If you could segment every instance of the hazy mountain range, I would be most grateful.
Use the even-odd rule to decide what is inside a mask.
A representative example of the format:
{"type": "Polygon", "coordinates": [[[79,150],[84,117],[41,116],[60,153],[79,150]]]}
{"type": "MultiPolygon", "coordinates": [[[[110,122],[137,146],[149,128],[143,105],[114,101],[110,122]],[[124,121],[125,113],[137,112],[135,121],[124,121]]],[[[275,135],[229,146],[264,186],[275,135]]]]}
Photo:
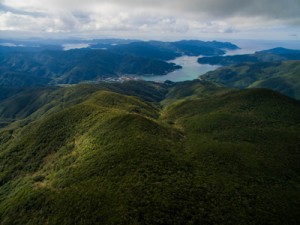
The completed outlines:
{"type": "Polygon", "coordinates": [[[228,56],[205,57],[200,58],[199,57],[198,62],[202,64],[221,65],[230,65],[247,62],[273,62],[273,61],[277,62],[289,60],[300,60],[300,50],[296,50],[283,48],[278,47],[280,48],[277,48],[266,50],[256,52],[253,54],[238,55],[228,56]]]}
{"type": "Polygon", "coordinates": [[[38,42],[39,46],[33,46],[31,42],[25,42],[26,46],[19,46],[24,44],[21,42],[15,46],[4,46],[0,47],[0,86],[29,86],[79,83],[85,81],[93,81],[102,80],[109,77],[115,77],[127,75],[142,76],[164,75],[182,67],[165,61],[184,55],[190,55],[197,56],[201,54],[206,55],[221,55],[226,53],[223,49],[229,49],[233,50],[239,48],[233,44],[225,42],[182,41],[176,42],[143,42],[141,41],[135,42],[116,40],[108,40],[98,41],[97,44],[91,44],[90,47],[86,48],[63,51],[58,43],[51,43],[38,42]]]}

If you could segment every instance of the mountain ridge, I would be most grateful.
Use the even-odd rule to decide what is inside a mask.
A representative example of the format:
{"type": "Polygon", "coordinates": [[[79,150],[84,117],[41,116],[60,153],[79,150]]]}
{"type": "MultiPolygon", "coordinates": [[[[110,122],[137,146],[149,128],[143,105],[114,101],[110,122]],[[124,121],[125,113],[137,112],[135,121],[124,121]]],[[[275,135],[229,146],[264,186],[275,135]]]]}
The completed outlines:
{"type": "Polygon", "coordinates": [[[227,42],[219,42],[215,41],[207,42],[196,40],[186,40],[174,42],[150,41],[122,40],[116,39],[99,40],[83,41],[85,48],[76,49],[76,45],[81,41],[69,40],[75,45],[74,49],[63,51],[62,46],[68,45],[62,40],[42,40],[14,42],[5,46],[0,46],[0,86],[12,87],[43,86],[50,86],[62,84],[74,84],[86,82],[96,82],[106,80],[121,80],[133,77],[146,76],[162,76],[174,71],[183,68],[179,65],[167,61],[185,55],[191,56],[208,55],[221,55],[225,54],[225,49],[238,49],[237,45],[227,42]]]}
{"type": "Polygon", "coordinates": [[[206,74],[201,76],[201,79],[216,82],[229,87],[242,89],[247,88],[266,88],[274,90],[282,93],[296,99],[300,100],[300,92],[299,94],[300,86],[300,76],[299,78],[300,70],[300,61],[294,60],[296,61],[270,62],[246,63],[242,63],[232,66],[222,67],[214,71],[209,72],[206,74]]]}
{"type": "Polygon", "coordinates": [[[249,62],[255,63],[258,62],[280,62],[290,60],[300,60],[300,50],[298,50],[288,49],[279,47],[273,49],[265,50],[256,52],[253,54],[233,55],[225,56],[203,57],[198,59],[198,63],[202,64],[219,65],[226,66],[249,62]]]}
{"type": "MultiPolygon", "coordinates": [[[[196,80],[171,85],[137,81],[109,84],[105,83],[80,85],[53,89],[44,91],[54,93],[41,105],[47,105],[56,102],[51,111],[44,111],[23,125],[8,126],[0,130],[0,199],[0,224],[143,224],[283,224],[297,224],[299,220],[297,207],[300,201],[299,191],[300,183],[299,164],[300,102],[270,90],[260,89],[235,90],[205,81],[196,80]]],[[[2,103],[15,97],[13,95],[0,102],[0,109],[7,108],[11,105],[2,103]]],[[[31,116],[30,109],[23,119],[31,116]]],[[[36,111],[42,106],[37,106],[36,111]]]]}

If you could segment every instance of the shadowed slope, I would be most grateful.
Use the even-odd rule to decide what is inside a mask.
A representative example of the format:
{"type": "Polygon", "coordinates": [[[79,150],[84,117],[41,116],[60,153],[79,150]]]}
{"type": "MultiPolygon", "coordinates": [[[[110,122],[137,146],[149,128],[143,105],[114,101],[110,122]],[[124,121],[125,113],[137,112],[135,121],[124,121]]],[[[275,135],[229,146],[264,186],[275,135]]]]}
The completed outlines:
{"type": "Polygon", "coordinates": [[[252,89],[241,91],[234,91],[206,82],[196,81],[182,83],[167,88],[163,85],[143,82],[133,82],[102,87],[92,85],[63,88],[59,91],[71,90],[68,88],[80,88],[80,92],[76,91],[66,97],[64,107],[44,114],[22,128],[18,127],[11,130],[3,130],[0,134],[0,224],[173,224],[299,224],[300,186],[299,162],[300,136],[300,103],[275,92],[263,89],[252,89]],[[163,108],[157,104],[161,100],[168,106],[163,108]]]}
{"type": "Polygon", "coordinates": [[[245,63],[234,66],[226,67],[221,68],[201,76],[202,79],[219,83],[229,87],[240,88],[266,88],[274,90],[299,100],[300,98],[300,61],[287,61],[285,62],[275,62],[253,63],[245,63]]]}

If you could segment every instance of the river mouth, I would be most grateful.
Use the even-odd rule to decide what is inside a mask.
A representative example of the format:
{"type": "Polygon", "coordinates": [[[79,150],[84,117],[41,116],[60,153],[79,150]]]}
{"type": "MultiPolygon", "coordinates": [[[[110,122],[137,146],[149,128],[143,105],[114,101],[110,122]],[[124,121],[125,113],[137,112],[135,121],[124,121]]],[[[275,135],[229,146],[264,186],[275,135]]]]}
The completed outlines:
{"type": "Polygon", "coordinates": [[[179,65],[183,67],[180,69],[167,74],[168,75],[163,75],[147,77],[141,77],[141,79],[148,81],[163,82],[167,80],[173,81],[174,82],[178,82],[188,80],[192,80],[196,79],[200,76],[208,72],[216,69],[220,67],[221,66],[216,66],[205,64],[199,64],[197,61],[200,56],[182,56],[173,60],[167,61],[179,65]]]}

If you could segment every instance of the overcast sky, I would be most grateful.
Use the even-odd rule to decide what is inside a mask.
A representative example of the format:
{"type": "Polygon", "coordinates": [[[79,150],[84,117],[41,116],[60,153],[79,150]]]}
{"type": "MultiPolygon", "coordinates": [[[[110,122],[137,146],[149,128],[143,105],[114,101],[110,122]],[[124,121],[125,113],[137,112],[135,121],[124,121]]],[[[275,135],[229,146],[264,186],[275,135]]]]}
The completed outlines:
{"type": "Polygon", "coordinates": [[[108,1],[104,0],[0,0],[0,31],[3,37],[28,37],[32,36],[51,37],[69,37],[92,38],[110,37],[156,39],[186,39],[190,38],[205,39],[267,39],[300,40],[300,0],[112,0],[108,1]]]}

